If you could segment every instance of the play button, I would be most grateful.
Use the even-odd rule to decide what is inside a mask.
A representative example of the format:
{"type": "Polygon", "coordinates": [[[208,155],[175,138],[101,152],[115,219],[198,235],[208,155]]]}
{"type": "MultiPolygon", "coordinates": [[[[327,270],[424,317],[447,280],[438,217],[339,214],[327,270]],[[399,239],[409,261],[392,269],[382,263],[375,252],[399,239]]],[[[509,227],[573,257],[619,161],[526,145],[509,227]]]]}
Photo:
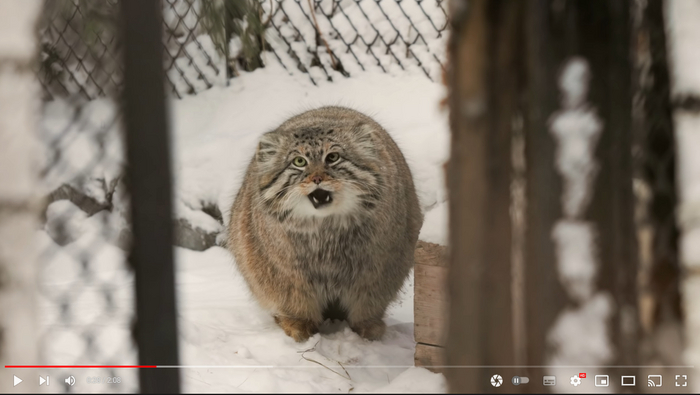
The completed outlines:
{"type": "Polygon", "coordinates": [[[12,376],[14,377],[14,386],[16,386],[23,381],[23,380],[16,376],[12,376]]]}

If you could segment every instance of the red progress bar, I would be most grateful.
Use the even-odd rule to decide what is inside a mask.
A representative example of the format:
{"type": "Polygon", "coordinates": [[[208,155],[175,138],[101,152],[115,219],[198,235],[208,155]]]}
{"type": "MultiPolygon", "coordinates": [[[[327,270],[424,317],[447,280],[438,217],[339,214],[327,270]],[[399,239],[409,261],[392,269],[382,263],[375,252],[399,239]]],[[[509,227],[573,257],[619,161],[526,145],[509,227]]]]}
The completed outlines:
{"type": "Polygon", "coordinates": [[[120,368],[157,368],[157,365],[5,365],[5,368],[22,369],[49,369],[53,368],[70,369],[79,369],[102,368],[107,368],[111,369],[120,368]]]}

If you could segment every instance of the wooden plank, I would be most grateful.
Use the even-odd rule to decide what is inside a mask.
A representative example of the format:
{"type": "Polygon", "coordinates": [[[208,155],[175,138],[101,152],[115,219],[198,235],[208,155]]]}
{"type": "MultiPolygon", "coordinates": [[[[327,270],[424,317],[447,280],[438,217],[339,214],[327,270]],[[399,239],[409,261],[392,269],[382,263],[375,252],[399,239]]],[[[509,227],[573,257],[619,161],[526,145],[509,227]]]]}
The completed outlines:
{"type": "Polygon", "coordinates": [[[446,287],[448,268],[440,266],[419,265],[415,265],[414,272],[415,283],[414,310],[414,335],[417,343],[418,342],[441,346],[445,344],[445,327],[447,318],[448,298],[446,287]]]}
{"type": "Polygon", "coordinates": [[[436,373],[441,373],[443,369],[438,368],[434,368],[434,366],[444,366],[444,349],[433,345],[418,343],[417,342],[414,359],[414,363],[416,367],[424,367],[436,373]]]}
{"type": "Polygon", "coordinates": [[[415,264],[419,265],[440,266],[447,267],[447,247],[440,245],[419,240],[416,245],[415,254],[415,264]]]}

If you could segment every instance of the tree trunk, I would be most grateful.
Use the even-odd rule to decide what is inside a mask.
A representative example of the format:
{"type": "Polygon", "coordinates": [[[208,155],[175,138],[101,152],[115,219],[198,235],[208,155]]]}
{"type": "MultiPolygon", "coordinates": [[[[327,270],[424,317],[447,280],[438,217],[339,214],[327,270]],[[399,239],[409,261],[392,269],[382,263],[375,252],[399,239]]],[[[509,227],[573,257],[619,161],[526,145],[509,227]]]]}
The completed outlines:
{"type": "MultiPolygon", "coordinates": [[[[38,172],[36,137],[37,119],[40,112],[40,87],[33,70],[38,51],[36,25],[42,4],[41,0],[2,0],[0,4],[0,278],[0,359],[0,365],[38,364],[38,336],[36,328],[36,248],[33,240],[38,224],[39,201],[37,192],[38,172]]],[[[13,386],[13,372],[9,371],[0,376],[0,387],[7,389],[13,386]]],[[[25,391],[35,390],[35,377],[27,377],[21,388],[25,391]]]]}

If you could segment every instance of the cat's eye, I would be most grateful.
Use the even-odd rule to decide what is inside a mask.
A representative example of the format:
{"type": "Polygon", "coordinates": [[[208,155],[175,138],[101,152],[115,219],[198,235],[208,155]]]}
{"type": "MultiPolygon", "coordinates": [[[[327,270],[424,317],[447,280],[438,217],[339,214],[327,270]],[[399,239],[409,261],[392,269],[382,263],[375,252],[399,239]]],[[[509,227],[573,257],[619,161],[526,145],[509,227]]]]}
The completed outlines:
{"type": "Polygon", "coordinates": [[[294,158],[292,163],[296,166],[298,167],[302,167],[306,166],[307,162],[306,159],[300,156],[295,158],[294,158]]]}
{"type": "Polygon", "coordinates": [[[338,153],[334,152],[330,153],[326,156],[326,162],[329,163],[333,163],[339,160],[340,159],[340,155],[338,153]]]}

